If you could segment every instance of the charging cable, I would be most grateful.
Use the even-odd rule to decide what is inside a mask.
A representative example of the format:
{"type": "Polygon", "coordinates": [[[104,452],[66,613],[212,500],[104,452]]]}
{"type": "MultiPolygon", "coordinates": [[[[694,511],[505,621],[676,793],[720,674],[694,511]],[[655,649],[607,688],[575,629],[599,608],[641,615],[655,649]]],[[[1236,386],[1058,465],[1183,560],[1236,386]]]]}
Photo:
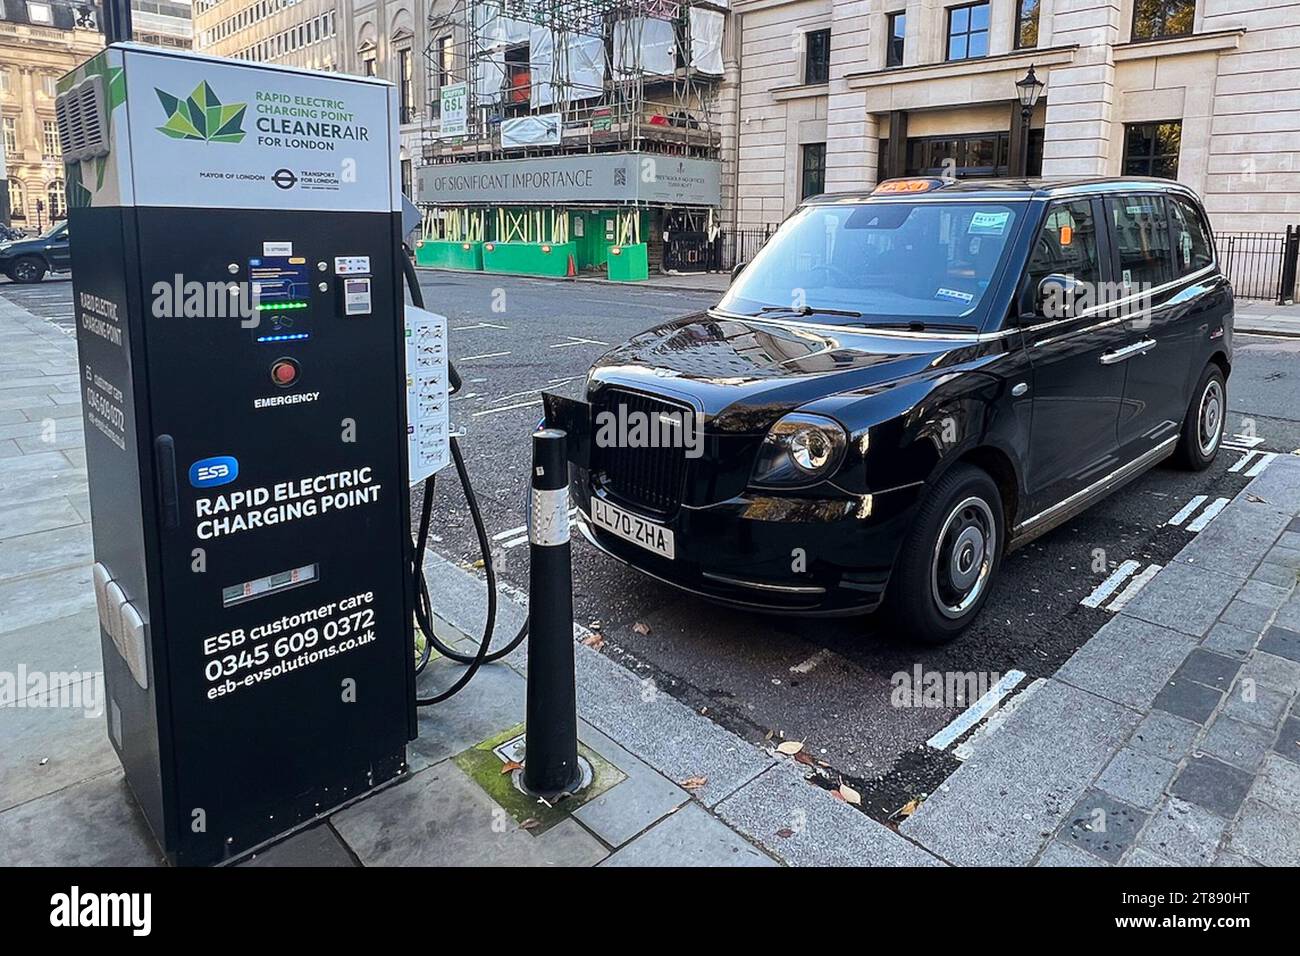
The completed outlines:
{"type": "MultiPolygon", "coordinates": [[[[482,665],[500,660],[516,649],[527,637],[528,627],[527,619],[510,642],[496,651],[490,651],[495,629],[498,603],[496,575],[490,542],[457,438],[450,436],[450,454],[464,493],[476,534],[485,571],[487,588],[487,609],[483,635],[475,654],[466,654],[451,648],[434,634],[432,603],[423,565],[429,535],[436,476],[428,477],[424,484],[419,523],[417,529],[412,571],[415,583],[416,621],[424,637],[424,644],[416,670],[417,675],[425,669],[435,649],[443,656],[468,666],[452,686],[435,696],[415,699],[417,706],[427,706],[444,701],[463,689],[482,665]]],[[[424,300],[414,265],[404,246],[398,251],[412,302],[417,308],[424,308],[424,300]]],[[[455,394],[462,387],[462,380],[449,361],[448,368],[449,394],[455,394]]]]}

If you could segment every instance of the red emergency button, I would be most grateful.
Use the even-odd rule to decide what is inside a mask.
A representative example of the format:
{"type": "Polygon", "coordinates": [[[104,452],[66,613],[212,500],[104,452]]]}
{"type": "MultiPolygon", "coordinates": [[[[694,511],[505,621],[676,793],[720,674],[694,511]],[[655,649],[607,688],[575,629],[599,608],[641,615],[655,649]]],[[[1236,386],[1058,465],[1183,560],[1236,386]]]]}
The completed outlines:
{"type": "Polygon", "coordinates": [[[273,383],[280,387],[288,387],[295,382],[299,374],[299,367],[297,362],[290,358],[279,358],[272,364],[270,372],[273,383]]]}

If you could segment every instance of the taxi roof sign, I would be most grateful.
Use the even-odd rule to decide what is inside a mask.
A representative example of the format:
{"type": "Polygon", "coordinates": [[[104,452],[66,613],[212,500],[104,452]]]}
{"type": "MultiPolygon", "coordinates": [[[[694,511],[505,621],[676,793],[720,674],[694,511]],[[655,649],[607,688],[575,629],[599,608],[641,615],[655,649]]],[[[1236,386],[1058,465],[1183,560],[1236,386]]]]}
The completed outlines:
{"type": "Polygon", "coordinates": [[[885,180],[876,186],[872,193],[889,194],[913,194],[931,191],[943,185],[943,180],[936,178],[900,178],[885,180]]]}

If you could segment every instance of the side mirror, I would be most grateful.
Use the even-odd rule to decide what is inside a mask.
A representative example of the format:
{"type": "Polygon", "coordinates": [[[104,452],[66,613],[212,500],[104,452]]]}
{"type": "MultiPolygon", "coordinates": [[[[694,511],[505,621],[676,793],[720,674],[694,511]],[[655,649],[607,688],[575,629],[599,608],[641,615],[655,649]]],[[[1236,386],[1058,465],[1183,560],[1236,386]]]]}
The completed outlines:
{"type": "Polygon", "coordinates": [[[1067,318],[1073,316],[1075,309],[1075,300],[1081,290],[1081,284],[1072,276],[1055,273],[1046,276],[1040,281],[1035,296],[1035,314],[1050,319],[1067,318]]]}
{"type": "Polygon", "coordinates": [[[735,280],[747,265],[747,261],[741,261],[736,264],[731,271],[731,281],[734,282],[735,280]]]}

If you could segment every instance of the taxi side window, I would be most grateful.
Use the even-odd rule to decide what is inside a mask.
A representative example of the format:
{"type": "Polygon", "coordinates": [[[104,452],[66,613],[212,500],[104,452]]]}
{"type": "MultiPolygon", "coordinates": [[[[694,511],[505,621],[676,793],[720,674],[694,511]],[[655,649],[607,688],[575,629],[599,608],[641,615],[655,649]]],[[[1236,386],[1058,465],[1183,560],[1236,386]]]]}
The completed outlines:
{"type": "Polygon", "coordinates": [[[1213,263],[1213,246],[1203,218],[1195,207],[1187,200],[1177,197],[1170,197],[1170,216],[1173,233],[1173,244],[1176,272],[1181,275],[1197,272],[1213,263]]]}
{"type": "Polygon", "coordinates": [[[1169,281],[1171,258],[1170,235],[1163,197],[1152,195],[1133,195],[1108,198],[1106,204],[1112,228],[1112,238],[1118,254],[1120,274],[1117,278],[1127,291],[1156,286],[1169,281]]]}
{"type": "Polygon", "coordinates": [[[1031,252],[1026,290],[1031,296],[1043,278],[1053,273],[1069,276],[1082,283],[1089,283],[1095,288],[1099,285],[1101,278],[1096,229],[1090,199],[1059,203],[1051,208],[1031,252]]]}

